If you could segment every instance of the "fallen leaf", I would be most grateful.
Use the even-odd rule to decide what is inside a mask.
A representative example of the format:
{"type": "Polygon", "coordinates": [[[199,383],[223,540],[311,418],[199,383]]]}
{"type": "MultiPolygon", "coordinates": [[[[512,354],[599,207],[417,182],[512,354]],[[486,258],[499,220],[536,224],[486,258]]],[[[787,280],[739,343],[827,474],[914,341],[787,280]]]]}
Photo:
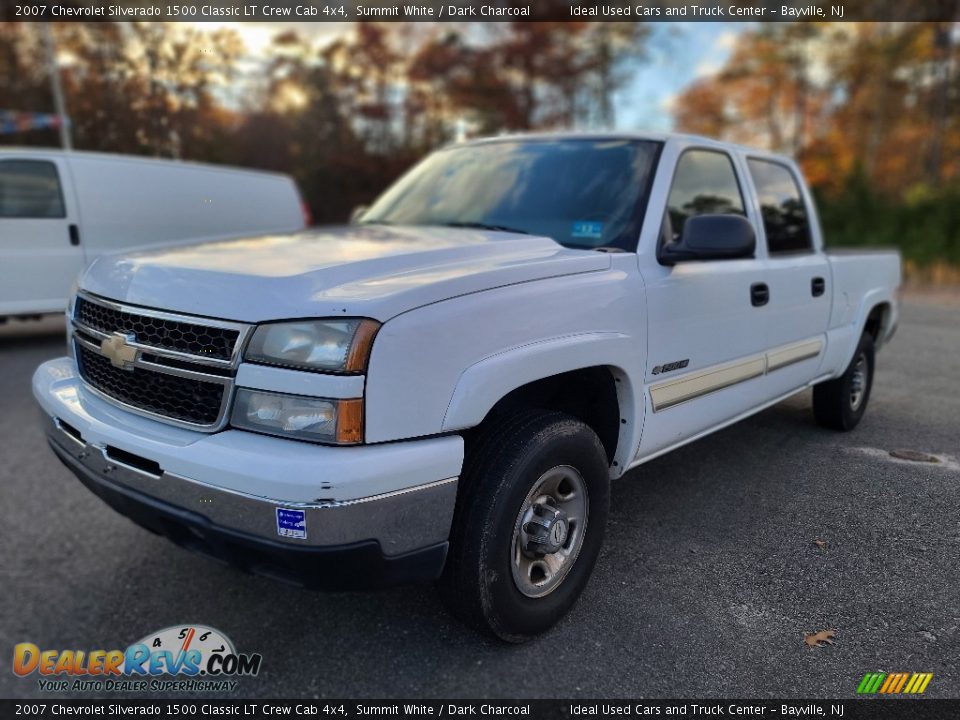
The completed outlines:
{"type": "Polygon", "coordinates": [[[828,546],[828,542],[824,540],[820,539],[816,539],[815,541],[814,539],[814,543],[819,549],[824,549],[828,546]]]}
{"type": "Polygon", "coordinates": [[[836,633],[832,630],[824,630],[816,633],[807,633],[804,637],[805,642],[808,647],[822,647],[833,644],[833,639],[836,633]]]}

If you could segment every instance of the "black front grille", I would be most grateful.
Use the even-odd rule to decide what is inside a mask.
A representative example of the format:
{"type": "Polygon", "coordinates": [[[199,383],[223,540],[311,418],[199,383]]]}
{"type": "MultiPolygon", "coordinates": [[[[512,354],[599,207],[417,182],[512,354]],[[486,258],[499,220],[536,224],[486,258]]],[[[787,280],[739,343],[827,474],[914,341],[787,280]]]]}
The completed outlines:
{"type": "Polygon", "coordinates": [[[223,385],[136,368],[132,371],[117,368],[106,358],[76,343],[76,355],[81,376],[89,384],[106,395],[130,406],[152,413],[184,422],[207,426],[214,425],[218,420],[225,390],[223,385]]]}
{"type": "Polygon", "coordinates": [[[105,333],[132,333],[139,344],[200,356],[230,361],[239,336],[238,330],[206,326],[187,322],[159,318],[119,310],[92,302],[82,297],[77,297],[74,317],[77,322],[105,333]]]}

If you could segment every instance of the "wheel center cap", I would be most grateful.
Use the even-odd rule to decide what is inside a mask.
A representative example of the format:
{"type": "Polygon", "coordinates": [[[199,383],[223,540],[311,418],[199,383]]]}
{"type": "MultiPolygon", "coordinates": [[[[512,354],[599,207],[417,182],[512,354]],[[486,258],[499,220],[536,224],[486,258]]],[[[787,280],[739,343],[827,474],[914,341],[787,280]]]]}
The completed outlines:
{"type": "Polygon", "coordinates": [[[524,541],[522,546],[527,553],[536,556],[542,556],[558,552],[565,544],[568,538],[569,528],[566,513],[546,503],[534,505],[527,513],[522,524],[522,529],[524,533],[524,541]]]}

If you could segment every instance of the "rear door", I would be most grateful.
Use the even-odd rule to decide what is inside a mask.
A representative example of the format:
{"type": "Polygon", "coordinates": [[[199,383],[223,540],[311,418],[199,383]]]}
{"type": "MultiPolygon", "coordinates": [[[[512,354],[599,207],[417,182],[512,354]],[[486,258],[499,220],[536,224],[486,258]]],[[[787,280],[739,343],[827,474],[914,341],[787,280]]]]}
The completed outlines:
{"type": "MultiPolygon", "coordinates": [[[[761,245],[753,258],[689,262],[666,266],[657,262],[655,248],[640,247],[641,270],[646,288],[649,333],[647,345],[648,360],[645,379],[647,410],[639,454],[649,456],[689,439],[766,401],[763,382],[767,310],[762,295],[767,273],[761,245]]],[[[745,214],[756,229],[758,219],[752,205],[745,201],[744,183],[733,157],[724,149],[693,147],[681,149],[669,185],[663,188],[659,176],[649,207],[666,207],[659,244],[679,235],[687,218],[701,214],[745,214]]],[[[672,147],[668,145],[661,163],[669,163],[672,147]]]]}
{"type": "Polygon", "coordinates": [[[815,233],[814,215],[795,168],[777,159],[747,156],[746,164],[762,221],[762,236],[767,248],[766,276],[770,294],[767,326],[768,364],[767,386],[772,397],[780,396],[806,384],[816,376],[825,348],[825,340],[831,305],[830,270],[815,233]]]}
{"type": "Polygon", "coordinates": [[[69,288],[84,265],[84,255],[77,228],[77,213],[67,180],[69,176],[65,161],[59,158],[35,158],[4,155],[0,160],[0,315],[25,314],[60,311],[64,309],[69,288]]]}

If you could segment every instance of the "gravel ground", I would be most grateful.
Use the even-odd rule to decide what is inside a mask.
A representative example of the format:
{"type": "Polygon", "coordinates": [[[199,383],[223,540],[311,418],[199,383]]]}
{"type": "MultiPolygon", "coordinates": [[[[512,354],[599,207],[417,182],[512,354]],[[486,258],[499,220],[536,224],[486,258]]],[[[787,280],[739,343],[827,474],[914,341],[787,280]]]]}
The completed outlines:
{"type": "Polygon", "coordinates": [[[849,697],[867,671],[922,671],[935,673],[927,697],[960,697],[960,514],[960,307],[930,296],[906,302],[897,338],[880,353],[878,375],[866,417],[855,432],[837,435],[813,425],[809,392],[635,470],[615,485],[607,544],[590,585],[574,611],[551,634],[521,647],[505,646],[479,637],[447,617],[429,585],[370,594],[318,594],[247,576],[177,548],[116,514],[81,486],[47,450],[29,388],[30,374],[41,361],[62,354],[62,322],[12,323],[0,330],[0,588],[0,697],[42,696],[35,679],[18,679],[10,671],[13,644],[27,640],[46,648],[121,648],[154,630],[187,622],[210,624],[231,636],[239,651],[263,653],[262,673],[242,683],[238,694],[250,697],[799,697],[849,697]],[[900,448],[924,451],[944,459],[936,465],[893,460],[887,451],[900,448]],[[832,647],[806,648],[803,634],[827,629],[836,631],[832,647]]]}

